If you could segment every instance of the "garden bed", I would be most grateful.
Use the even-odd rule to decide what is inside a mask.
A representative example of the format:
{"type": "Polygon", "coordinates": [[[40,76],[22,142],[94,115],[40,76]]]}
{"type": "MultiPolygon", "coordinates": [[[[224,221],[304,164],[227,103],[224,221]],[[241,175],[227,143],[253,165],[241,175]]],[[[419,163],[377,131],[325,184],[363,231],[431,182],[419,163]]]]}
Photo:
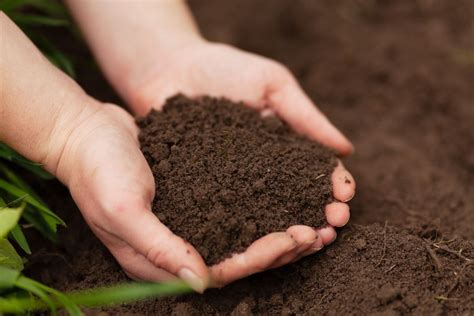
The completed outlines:
{"type": "MultiPolygon", "coordinates": [[[[204,294],[158,300],[115,308],[114,312],[133,314],[224,314],[245,315],[253,313],[286,314],[320,314],[381,313],[392,315],[405,313],[444,314],[474,314],[474,267],[469,260],[474,259],[474,188],[472,184],[474,173],[474,134],[472,130],[474,90],[474,3],[470,1],[308,1],[256,1],[191,2],[204,32],[211,39],[226,42],[277,59],[290,67],[309,94],[338,127],[355,143],[356,153],[344,162],[357,181],[357,195],[351,203],[351,223],[339,231],[338,240],[325,250],[290,266],[257,275],[237,282],[221,290],[212,290],[204,294]]],[[[27,267],[30,275],[51,286],[64,290],[87,288],[127,280],[119,267],[86,226],[64,188],[57,185],[37,189],[48,199],[51,208],[62,214],[69,226],[61,232],[61,245],[37,244],[27,267]]],[[[110,90],[92,73],[82,74],[79,68],[79,78],[89,92],[105,100],[113,100],[110,90]]]]}

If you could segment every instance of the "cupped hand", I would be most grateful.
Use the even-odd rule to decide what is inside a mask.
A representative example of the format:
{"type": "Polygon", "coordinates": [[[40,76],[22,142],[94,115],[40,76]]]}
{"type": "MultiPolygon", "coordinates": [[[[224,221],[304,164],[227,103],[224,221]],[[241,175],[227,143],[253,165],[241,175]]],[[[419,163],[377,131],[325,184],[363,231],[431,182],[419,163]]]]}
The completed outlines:
{"type": "Polygon", "coordinates": [[[67,142],[62,151],[56,173],[68,186],[74,199],[92,230],[111,252],[125,271],[131,278],[154,281],[163,281],[180,277],[198,292],[204,291],[209,282],[209,270],[200,255],[191,245],[172,233],[151,211],[151,203],[154,196],[155,186],[151,170],[139,149],[137,137],[137,128],[132,117],[122,109],[114,105],[97,104],[92,111],[75,120],[75,129],[67,138],[67,142]]]}
{"type": "MultiPolygon", "coordinates": [[[[143,80],[134,89],[135,93],[128,98],[137,114],[144,115],[152,108],[160,109],[167,98],[179,92],[191,96],[209,95],[217,97],[221,96],[237,101],[242,101],[266,115],[276,114],[299,132],[314,140],[334,149],[341,155],[346,155],[352,152],[353,148],[351,144],[318,109],[303,91],[289,71],[279,63],[263,57],[242,51],[226,45],[199,41],[182,47],[171,55],[169,59],[148,67],[148,71],[142,76],[143,80]]],[[[255,242],[243,253],[235,255],[211,268],[211,286],[221,286],[240,278],[268,269],[278,267],[297,260],[302,257],[316,252],[336,239],[335,227],[345,226],[349,219],[349,207],[346,203],[355,195],[355,181],[339,160],[332,176],[334,202],[327,205],[325,210],[328,226],[317,229],[302,225],[292,226],[285,232],[276,232],[263,237],[255,242]]]]}

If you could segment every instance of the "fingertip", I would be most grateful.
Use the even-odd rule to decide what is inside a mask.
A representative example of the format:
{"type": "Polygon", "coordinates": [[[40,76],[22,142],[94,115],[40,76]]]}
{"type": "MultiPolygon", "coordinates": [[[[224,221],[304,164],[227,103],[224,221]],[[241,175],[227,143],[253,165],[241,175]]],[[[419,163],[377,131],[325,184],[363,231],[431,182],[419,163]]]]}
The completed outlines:
{"type": "Polygon", "coordinates": [[[336,239],[337,235],[336,231],[335,230],[332,226],[328,226],[318,230],[318,234],[321,236],[323,244],[326,246],[330,244],[336,239]]]}
{"type": "Polygon", "coordinates": [[[200,277],[195,273],[191,270],[187,268],[181,268],[178,272],[177,274],[179,278],[185,282],[195,291],[202,294],[208,286],[209,284],[208,278],[204,278],[200,277]]]}
{"type": "Polygon", "coordinates": [[[350,218],[350,209],[348,205],[348,204],[340,202],[333,202],[327,205],[326,204],[325,212],[326,218],[328,223],[333,226],[337,227],[341,227],[345,225],[346,225],[350,218]]]}
{"type": "Polygon", "coordinates": [[[340,161],[338,161],[338,164],[334,170],[331,177],[332,182],[333,186],[333,194],[336,199],[343,202],[348,202],[354,197],[355,193],[355,188],[356,186],[355,181],[351,174],[346,170],[340,161]]]}
{"type": "Polygon", "coordinates": [[[338,152],[340,156],[345,157],[352,155],[355,153],[355,148],[353,144],[344,136],[342,136],[344,139],[339,147],[338,152]]]}
{"type": "Polygon", "coordinates": [[[345,157],[350,155],[354,153],[354,150],[355,152],[354,146],[342,132],[338,129],[328,120],[329,127],[328,128],[330,131],[329,136],[330,134],[331,138],[328,138],[328,145],[336,150],[339,156],[345,157]]]}
{"type": "Polygon", "coordinates": [[[306,225],[293,225],[287,229],[286,233],[299,244],[308,243],[312,243],[317,239],[318,235],[316,231],[313,228],[306,225]]]}

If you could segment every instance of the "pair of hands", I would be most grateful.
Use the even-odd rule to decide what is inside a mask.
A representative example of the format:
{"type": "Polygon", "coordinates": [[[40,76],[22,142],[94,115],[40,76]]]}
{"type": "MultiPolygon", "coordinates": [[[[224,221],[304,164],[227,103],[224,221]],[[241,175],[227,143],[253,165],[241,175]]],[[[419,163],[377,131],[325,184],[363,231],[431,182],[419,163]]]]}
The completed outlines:
{"type": "MultiPolygon", "coordinates": [[[[310,227],[301,225],[289,227],[286,232],[275,232],[255,241],[244,253],[238,254],[212,267],[207,267],[201,256],[191,245],[172,233],[150,210],[155,190],[153,175],[139,148],[137,137],[138,131],[133,118],[122,109],[114,105],[97,103],[92,112],[75,123],[76,127],[67,140],[60,156],[56,172],[62,175],[85,219],[99,239],[105,244],[129,276],[135,279],[163,281],[179,277],[191,285],[196,291],[202,292],[209,286],[221,286],[248,275],[295,261],[302,257],[316,252],[336,238],[334,227],[344,226],[349,219],[349,208],[346,203],[354,196],[356,182],[340,162],[332,175],[334,202],[326,206],[326,215],[329,226],[316,230],[310,227]]],[[[138,115],[144,115],[153,107],[158,109],[168,97],[180,91],[190,96],[205,95],[223,96],[235,100],[242,100],[264,114],[276,114],[299,132],[336,150],[343,156],[352,152],[352,145],[311,102],[285,67],[271,60],[224,45],[201,41],[193,43],[176,51],[164,66],[149,69],[130,100],[138,115]]]]}

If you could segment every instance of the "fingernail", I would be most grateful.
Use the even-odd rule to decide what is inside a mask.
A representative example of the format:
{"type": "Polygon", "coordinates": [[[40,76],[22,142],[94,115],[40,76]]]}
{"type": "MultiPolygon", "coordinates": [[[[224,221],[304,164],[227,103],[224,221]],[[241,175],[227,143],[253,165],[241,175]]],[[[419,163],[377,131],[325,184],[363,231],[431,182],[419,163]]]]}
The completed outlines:
{"type": "Polygon", "coordinates": [[[314,247],[313,247],[309,249],[306,253],[306,255],[310,255],[315,253],[319,251],[325,247],[323,245],[319,245],[314,247]]]}
{"type": "Polygon", "coordinates": [[[316,251],[318,251],[324,247],[321,237],[320,239],[318,234],[318,237],[314,242],[311,248],[309,249],[316,251]]]}
{"type": "Polygon", "coordinates": [[[350,197],[347,199],[343,201],[341,201],[345,203],[351,201],[354,197],[355,196],[355,192],[354,192],[351,197],[350,197]]]}
{"type": "Polygon", "coordinates": [[[187,268],[181,268],[178,273],[178,277],[187,283],[191,288],[197,292],[202,294],[203,293],[205,289],[205,285],[202,279],[200,278],[193,272],[187,268]]]}

